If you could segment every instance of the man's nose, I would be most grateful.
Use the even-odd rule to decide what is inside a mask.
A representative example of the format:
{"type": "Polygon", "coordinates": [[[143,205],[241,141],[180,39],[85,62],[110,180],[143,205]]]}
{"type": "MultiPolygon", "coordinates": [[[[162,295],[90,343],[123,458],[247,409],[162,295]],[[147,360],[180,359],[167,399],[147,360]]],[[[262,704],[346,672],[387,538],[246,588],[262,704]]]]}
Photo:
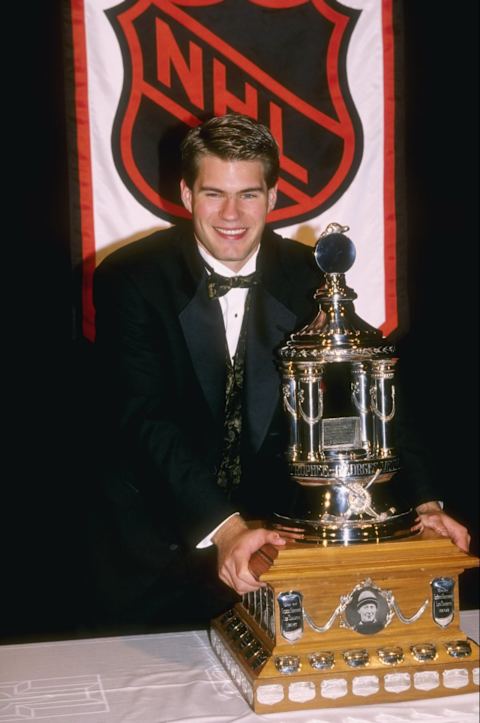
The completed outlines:
{"type": "Polygon", "coordinates": [[[226,219],[226,220],[238,218],[239,213],[238,210],[238,203],[236,197],[225,197],[220,211],[222,218],[226,219]]]}

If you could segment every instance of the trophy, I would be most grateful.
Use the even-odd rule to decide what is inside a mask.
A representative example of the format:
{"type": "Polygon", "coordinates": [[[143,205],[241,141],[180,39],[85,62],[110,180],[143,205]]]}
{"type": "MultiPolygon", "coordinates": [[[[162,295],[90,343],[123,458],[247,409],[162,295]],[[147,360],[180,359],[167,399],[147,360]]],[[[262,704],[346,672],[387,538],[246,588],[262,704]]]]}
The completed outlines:
{"type": "Polygon", "coordinates": [[[394,347],[378,331],[357,316],[354,309],[355,292],[346,285],[345,274],[355,261],[355,247],[345,233],[349,228],[335,223],[328,225],[313,251],[326,280],[315,296],[320,308],[313,322],[293,333],[279,352],[284,406],[289,426],[288,460],[293,491],[290,508],[273,511],[267,526],[298,536],[279,549],[267,544],[250,560],[250,569],[264,586],[244,596],[233,608],[211,622],[211,645],[245,699],[256,712],[262,713],[416,699],[477,691],[479,683],[478,645],[459,629],[458,577],[464,569],[479,565],[478,559],[461,551],[449,540],[429,531],[411,533],[416,513],[395,494],[391,482],[401,469],[395,445],[396,399],[394,347]]]}
{"type": "Polygon", "coordinates": [[[294,334],[280,352],[282,366],[284,407],[289,421],[290,441],[288,452],[291,478],[297,483],[294,505],[287,513],[274,513],[273,526],[280,531],[294,527],[302,530],[304,542],[348,543],[377,541],[409,536],[416,516],[413,510],[393,498],[389,482],[400,469],[399,458],[395,450],[394,433],[396,399],[394,346],[385,342],[380,332],[355,315],[353,302],[358,296],[345,282],[345,274],[355,261],[355,246],[344,233],[348,228],[330,223],[315,247],[316,262],[325,275],[325,283],[314,295],[320,303],[319,313],[312,322],[294,334]]]}

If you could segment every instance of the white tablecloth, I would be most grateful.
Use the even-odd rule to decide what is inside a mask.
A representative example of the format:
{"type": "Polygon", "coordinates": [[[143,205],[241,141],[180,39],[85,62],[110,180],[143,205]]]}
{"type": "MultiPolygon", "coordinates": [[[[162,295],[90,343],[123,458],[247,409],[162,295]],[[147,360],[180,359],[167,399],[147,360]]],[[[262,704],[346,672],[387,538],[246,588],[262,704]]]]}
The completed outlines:
{"type": "MultiPolygon", "coordinates": [[[[130,636],[0,646],[0,722],[23,721],[49,721],[56,723],[169,723],[177,722],[202,723],[218,723],[267,721],[290,723],[479,723],[479,698],[472,694],[418,701],[259,715],[254,714],[231,682],[212,650],[205,631],[192,631],[179,633],[130,636]]],[[[469,611],[461,614],[463,630],[475,640],[479,640],[478,611],[469,611]]]]}

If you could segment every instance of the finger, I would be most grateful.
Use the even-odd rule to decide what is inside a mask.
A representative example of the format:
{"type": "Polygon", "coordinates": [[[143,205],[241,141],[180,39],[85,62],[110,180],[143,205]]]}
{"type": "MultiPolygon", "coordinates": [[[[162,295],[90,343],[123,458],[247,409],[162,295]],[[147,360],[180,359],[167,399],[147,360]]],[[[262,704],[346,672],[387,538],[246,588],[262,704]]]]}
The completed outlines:
{"type": "Polygon", "coordinates": [[[250,592],[254,592],[265,585],[254,578],[250,581],[246,581],[234,576],[226,584],[240,595],[250,592]]]}
{"type": "Polygon", "coordinates": [[[434,531],[438,534],[449,537],[449,533],[447,529],[443,523],[441,517],[436,514],[425,514],[421,516],[421,520],[425,527],[434,531]]]}
{"type": "Polygon", "coordinates": [[[281,534],[285,533],[283,532],[285,531],[297,533],[302,533],[303,535],[303,530],[302,528],[290,527],[283,527],[282,525],[282,530],[281,534]]]}
{"type": "Polygon", "coordinates": [[[265,542],[276,545],[282,545],[282,546],[286,544],[286,540],[279,533],[275,531],[267,531],[267,533],[265,537],[265,542]]]}
{"type": "Polygon", "coordinates": [[[288,531],[284,530],[282,530],[282,538],[286,540],[286,541],[291,540],[300,540],[304,539],[304,532],[302,531],[297,532],[292,530],[288,531]]]}
{"type": "Polygon", "coordinates": [[[239,586],[241,583],[237,569],[239,565],[233,556],[224,560],[219,573],[220,578],[229,586],[239,592],[239,586]]]}
{"type": "Polygon", "coordinates": [[[455,537],[453,541],[461,550],[468,553],[470,545],[471,539],[469,533],[465,534],[462,534],[455,537]]]}
{"type": "Polygon", "coordinates": [[[304,539],[304,529],[295,527],[291,527],[282,527],[281,531],[279,531],[280,536],[288,541],[290,539],[304,539]]]}
{"type": "Polygon", "coordinates": [[[234,577],[234,587],[239,594],[243,594],[247,592],[251,592],[256,590],[264,586],[264,583],[260,583],[252,574],[247,571],[246,575],[242,573],[234,577]]]}
{"type": "Polygon", "coordinates": [[[255,585],[252,585],[240,584],[235,588],[234,588],[236,592],[240,595],[243,595],[250,592],[254,592],[261,588],[262,587],[264,587],[264,585],[257,582],[255,585]]]}
{"type": "Polygon", "coordinates": [[[447,529],[440,519],[436,517],[431,517],[427,518],[424,522],[426,527],[428,527],[432,529],[439,534],[448,536],[449,534],[447,529]]]}
{"type": "Polygon", "coordinates": [[[227,568],[225,568],[220,571],[219,576],[222,581],[229,587],[235,590],[239,595],[254,591],[262,586],[252,575],[248,578],[243,578],[235,573],[233,573],[227,568]]]}
{"type": "Polygon", "coordinates": [[[413,532],[419,531],[423,531],[424,530],[424,526],[422,522],[419,522],[411,527],[410,530],[413,532]]]}
{"type": "Polygon", "coordinates": [[[235,590],[235,586],[234,581],[228,570],[224,568],[221,568],[218,573],[219,579],[229,587],[235,590]]]}
{"type": "Polygon", "coordinates": [[[228,565],[234,588],[241,594],[255,590],[262,586],[257,579],[252,573],[249,566],[251,553],[242,548],[233,552],[231,557],[227,564],[228,565]]]}

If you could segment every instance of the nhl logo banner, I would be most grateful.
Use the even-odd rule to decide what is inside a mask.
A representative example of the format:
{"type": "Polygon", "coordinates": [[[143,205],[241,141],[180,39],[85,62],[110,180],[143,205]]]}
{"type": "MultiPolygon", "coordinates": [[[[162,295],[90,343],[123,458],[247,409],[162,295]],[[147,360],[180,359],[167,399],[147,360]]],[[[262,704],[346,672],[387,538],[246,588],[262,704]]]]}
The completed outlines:
{"type": "Polygon", "coordinates": [[[96,264],[114,248],[188,216],[179,196],[179,143],[187,131],[208,117],[234,111],[246,114],[269,126],[279,145],[282,159],[278,201],[268,220],[279,233],[312,245],[331,221],[346,225],[357,249],[357,261],[347,279],[360,295],[356,307],[358,314],[387,334],[398,330],[404,313],[398,227],[398,189],[395,176],[396,153],[394,34],[391,0],[351,0],[347,3],[325,0],[131,0],[115,3],[105,0],[71,0],[70,35],[72,41],[75,142],[71,168],[78,190],[78,221],[74,252],[82,271],[82,325],[86,337],[94,337],[94,314],[91,295],[92,274],[96,264]]]}
{"type": "Polygon", "coordinates": [[[118,38],[125,70],[123,90],[114,126],[113,151],[116,166],[126,185],[138,201],[169,222],[187,215],[178,196],[178,171],[171,153],[179,144],[172,141],[210,114],[220,115],[232,110],[250,115],[269,126],[282,149],[280,199],[269,220],[274,226],[314,217],[330,206],[351,183],[361,158],[362,128],[346,84],[346,60],[348,43],[357,13],[333,10],[323,2],[304,4],[281,11],[283,2],[269,3],[268,32],[264,22],[264,8],[252,3],[201,3],[188,13],[172,3],[159,1],[121,4],[107,13],[118,38]],[[280,40],[286,29],[303,40],[297,64],[284,55],[284,45],[280,40]]]}

